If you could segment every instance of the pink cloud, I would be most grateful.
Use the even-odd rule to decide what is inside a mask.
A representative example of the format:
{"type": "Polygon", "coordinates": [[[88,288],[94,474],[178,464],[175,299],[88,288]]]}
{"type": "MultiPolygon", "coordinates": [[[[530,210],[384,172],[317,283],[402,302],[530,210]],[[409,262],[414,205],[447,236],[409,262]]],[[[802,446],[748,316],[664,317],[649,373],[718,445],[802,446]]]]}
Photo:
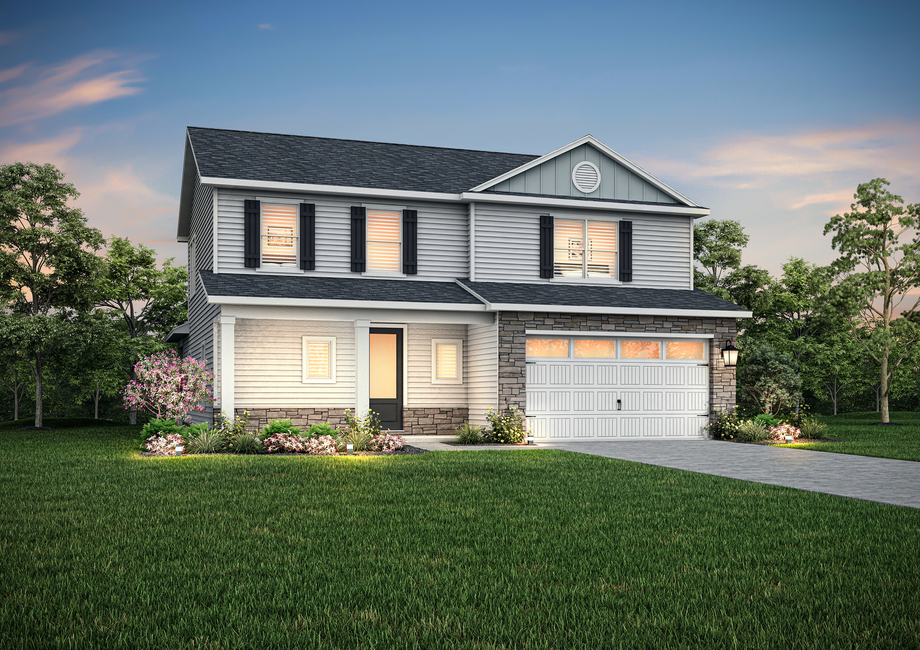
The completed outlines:
{"type": "Polygon", "coordinates": [[[65,169],[69,166],[70,158],[67,153],[82,139],[83,133],[82,129],[72,129],[52,138],[40,141],[27,143],[5,143],[0,146],[0,163],[7,164],[14,162],[33,162],[39,164],[52,163],[60,169],[65,169]]]}
{"type": "MultiPolygon", "coordinates": [[[[7,126],[35,120],[72,109],[139,93],[141,89],[133,84],[145,81],[136,69],[111,69],[118,56],[112,52],[93,52],[47,68],[36,68],[36,74],[31,76],[27,83],[0,91],[0,126],[7,126]]],[[[2,72],[12,75],[8,79],[19,78],[25,69],[21,66],[2,72]]]]}
{"type": "Polygon", "coordinates": [[[13,43],[17,38],[17,33],[9,31],[4,32],[0,32],[0,45],[8,45],[13,43]]]}
{"type": "Polygon", "coordinates": [[[26,63],[16,67],[3,70],[0,70],[0,83],[4,83],[18,77],[28,68],[30,64],[26,63]]]}

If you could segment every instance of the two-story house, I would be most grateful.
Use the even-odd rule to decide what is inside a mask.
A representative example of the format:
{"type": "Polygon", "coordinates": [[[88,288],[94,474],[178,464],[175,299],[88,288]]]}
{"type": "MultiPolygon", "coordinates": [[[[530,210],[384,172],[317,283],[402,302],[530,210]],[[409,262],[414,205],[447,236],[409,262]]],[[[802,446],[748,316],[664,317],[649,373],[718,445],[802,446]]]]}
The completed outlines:
{"type": "Polygon", "coordinates": [[[449,433],[465,420],[484,424],[487,409],[521,408],[536,438],[609,439],[700,438],[716,409],[734,407],[734,368],[725,368],[719,351],[735,336],[736,320],[751,313],[693,287],[693,222],[709,212],[590,136],[541,156],[199,128],[187,129],[178,230],[179,241],[189,242],[189,324],[173,333],[187,355],[207,359],[216,374],[214,409],[237,415],[248,409],[255,425],[286,416],[301,424],[326,421],[341,425],[344,409],[378,412],[384,427],[409,433],[449,433]]]}

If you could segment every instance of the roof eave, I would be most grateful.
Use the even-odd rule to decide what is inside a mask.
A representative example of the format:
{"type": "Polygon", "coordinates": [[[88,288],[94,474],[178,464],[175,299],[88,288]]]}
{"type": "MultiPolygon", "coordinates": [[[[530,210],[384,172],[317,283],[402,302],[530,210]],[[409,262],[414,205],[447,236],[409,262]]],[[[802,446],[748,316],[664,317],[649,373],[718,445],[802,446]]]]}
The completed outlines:
{"type": "Polygon", "coordinates": [[[191,215],[194,199],[196,181],[199,175],[190,135],[187,129],[186,134],[186,144],[185,148],[178,220],[177,238],[178,242],[187,242],[190,234],[191,215]]]}

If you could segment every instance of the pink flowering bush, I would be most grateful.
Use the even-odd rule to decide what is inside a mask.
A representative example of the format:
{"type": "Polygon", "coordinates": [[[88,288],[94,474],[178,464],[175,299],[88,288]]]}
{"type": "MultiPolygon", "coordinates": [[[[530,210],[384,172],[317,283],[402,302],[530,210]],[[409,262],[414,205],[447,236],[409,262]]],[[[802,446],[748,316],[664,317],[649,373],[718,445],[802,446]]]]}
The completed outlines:
{"type": "Polygon", "coordinates": [[[325,455],[331,455],[337,453],[337,441],[331,436],[317,436],[306,441],[306,453],[310,454],[325,455]]]}
{"type": "Polygon", "coordinates": [[[185,448],[186,443],[180,434],[166,434],[165,436],[155,435],[148,438],[145,444],[145,450],[157,456],[168,456],[181,455],[185,448]]]}
{"type": "Polygon", "coordinates": [[[199,361],[189,357],[180,359],[174,351],[151,355],[138,361],[133,368],[138,379],[130,381],[124,390],[124,406],[128,409],[146,410],[159,418],[172,418],[181,419],[190,411],[204,412],[204,408],[199,402],[212,400],[209,384],[213,383],[214,375],[208,370],[206,361],[199,361]]]}
{"type": "Polygon", "coordinates": [[[782,425],[771,428],[769,432],[771,437],[775,440],[782,441],[786,435],[792,435],[794,440],[801,437],[801,433],[800,429],[789,424],[784,424],[782,425]]]}
{"type": "Polygon", "coordinates": [[[291,432],[280,432],[270,436],[263,441],[263,444],[267,453],[310,453],[308,450],[309,441],[302,437],[291,432]]]}
{"type": "Polygon", "coordinates": [[[405,445],[405,441],[403,437],[397,434],[393,434],[389,433],[376,435],[371,440],[368,447],[371,451],[391,452],[403,449],[405,445]]]}

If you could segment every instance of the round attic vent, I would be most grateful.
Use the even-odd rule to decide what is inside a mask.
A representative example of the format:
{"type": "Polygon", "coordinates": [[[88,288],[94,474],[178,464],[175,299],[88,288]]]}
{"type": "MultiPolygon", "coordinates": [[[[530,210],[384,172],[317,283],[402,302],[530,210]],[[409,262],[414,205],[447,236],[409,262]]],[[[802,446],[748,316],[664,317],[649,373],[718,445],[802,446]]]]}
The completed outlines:
{"type": "Polygon", "coordinates": [[[578,190],[587,194],[596,190],[600,184],[601,176],[598,167],[593,163],[586,160],[575,165],[572,172],[572,179],[575,186],[578,190]]]}

